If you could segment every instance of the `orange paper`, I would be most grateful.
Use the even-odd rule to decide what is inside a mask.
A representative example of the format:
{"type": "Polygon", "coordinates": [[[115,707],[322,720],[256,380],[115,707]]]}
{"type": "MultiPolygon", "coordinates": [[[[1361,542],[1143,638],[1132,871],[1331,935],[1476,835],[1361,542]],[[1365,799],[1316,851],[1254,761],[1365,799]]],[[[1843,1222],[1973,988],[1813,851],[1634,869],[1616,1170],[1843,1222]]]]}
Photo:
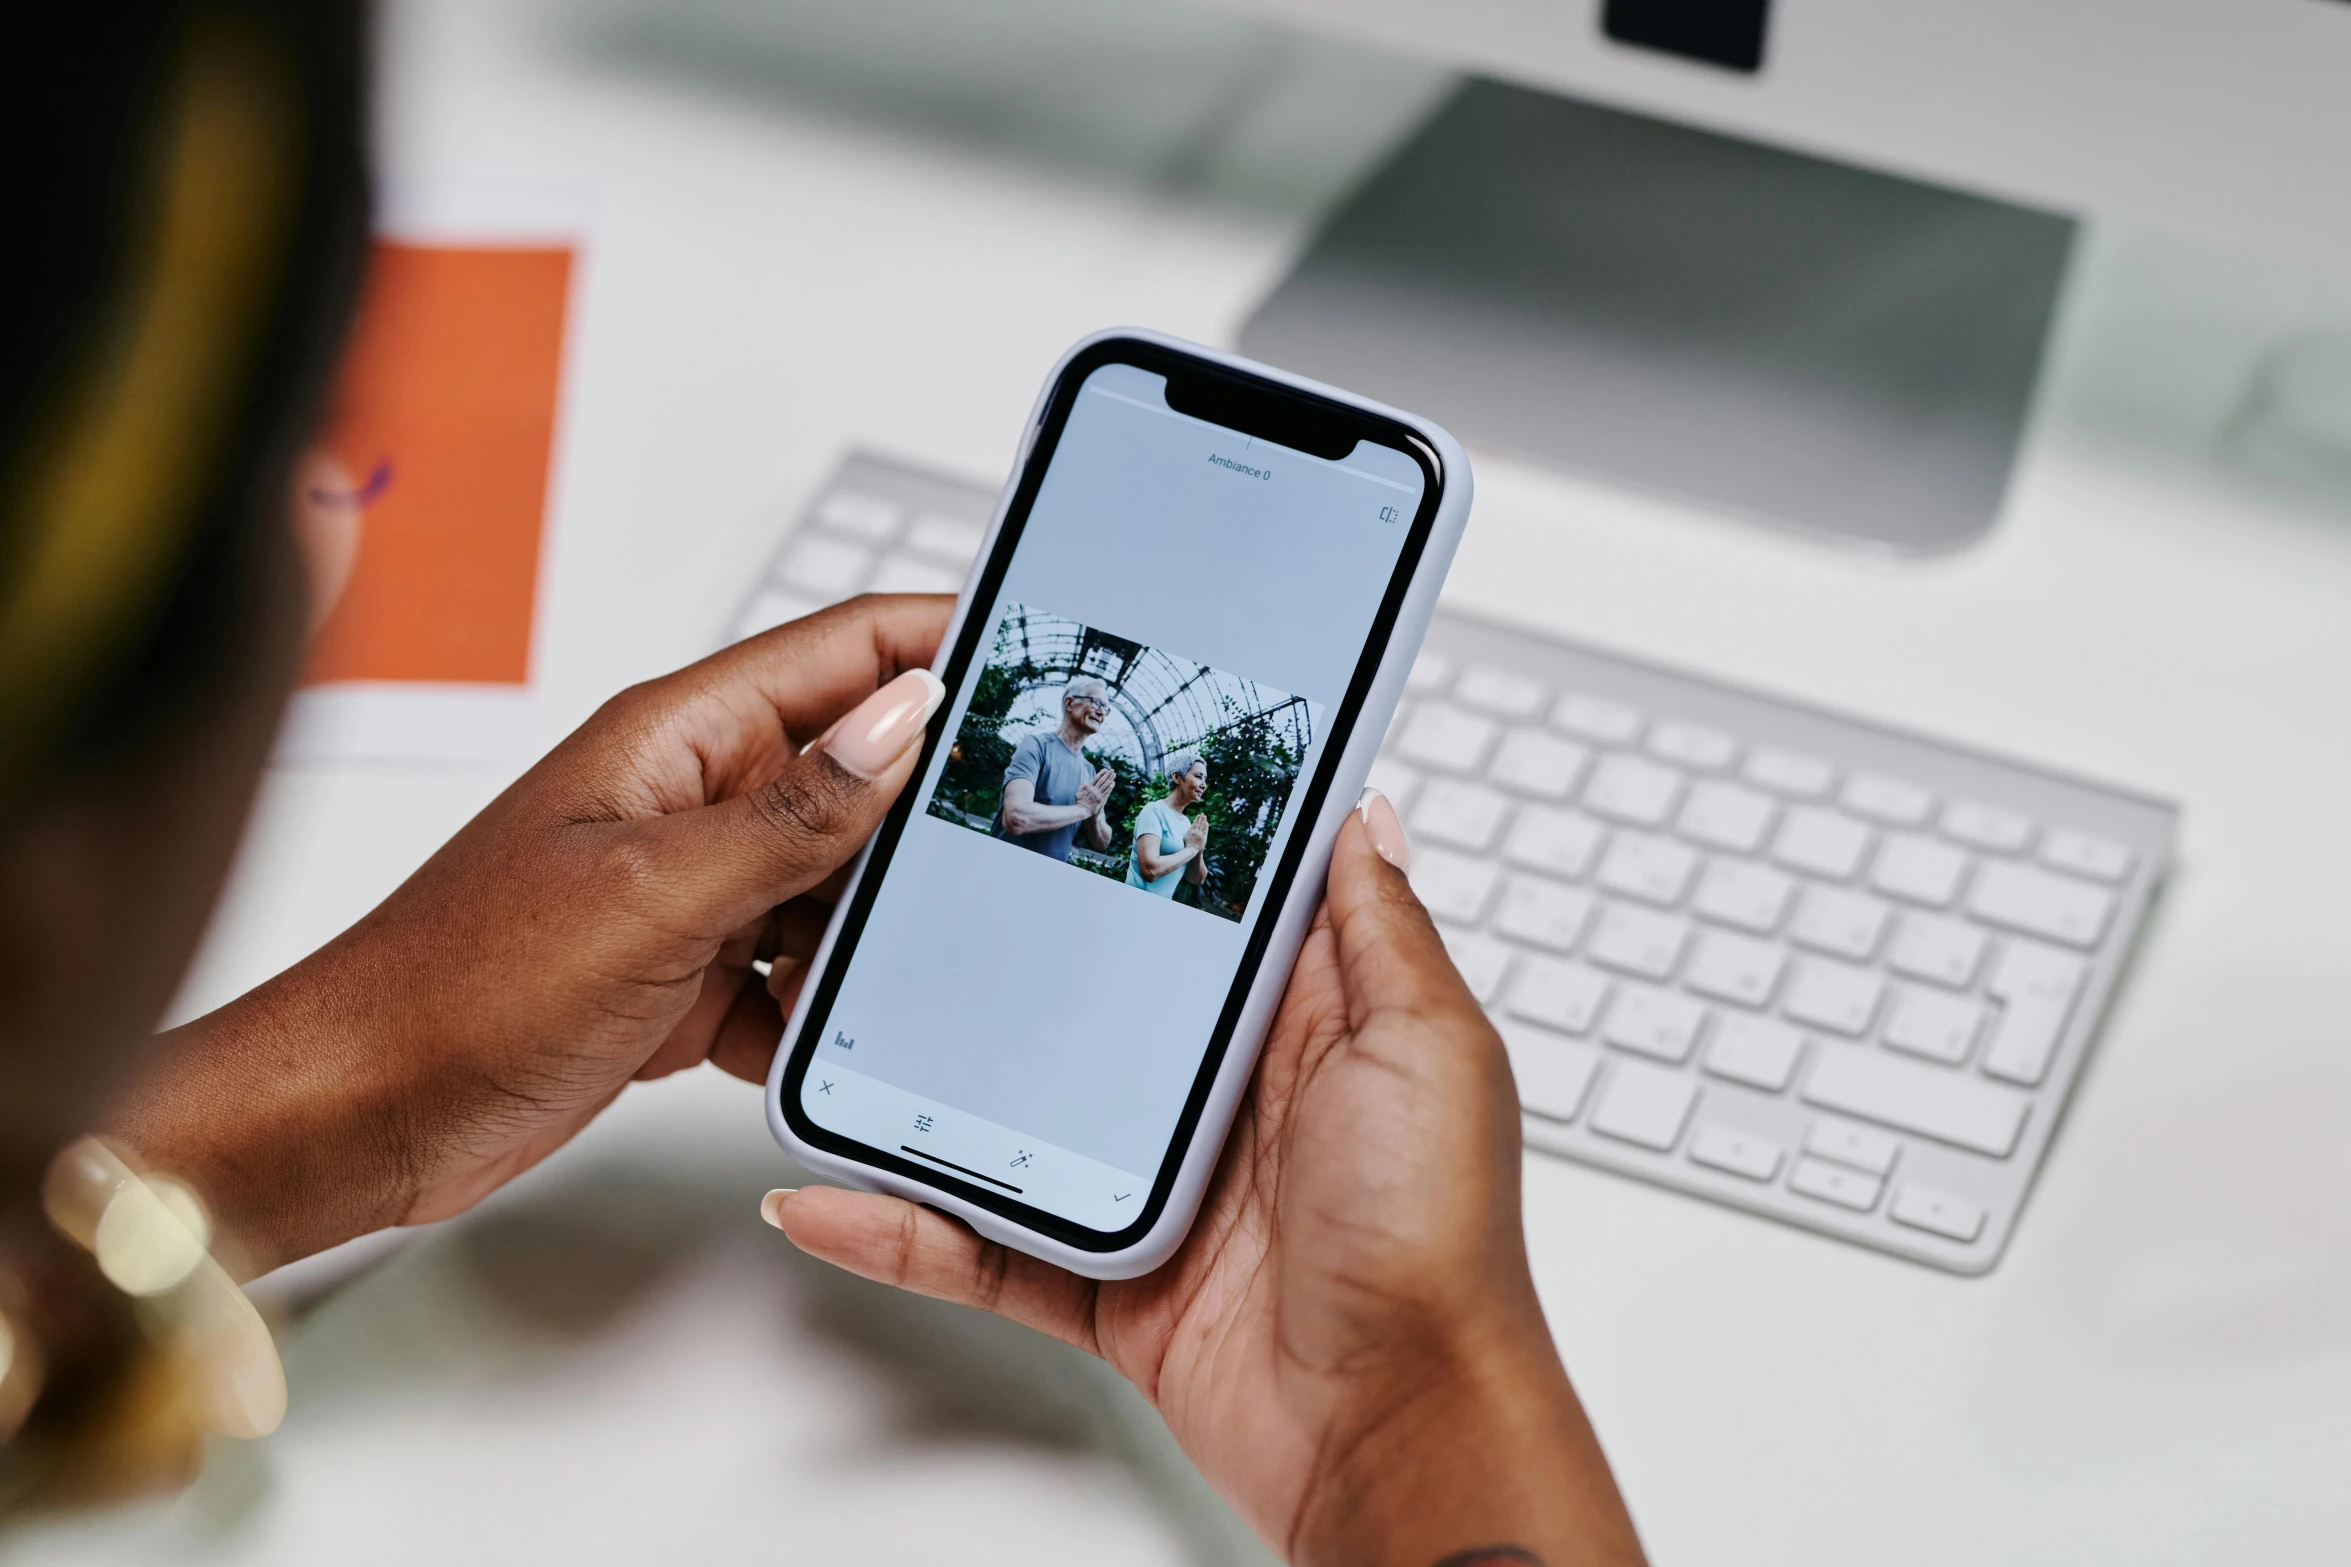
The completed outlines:
{"type": "Polygon", "coordinates": [[[323,445],[352,479],[362,514],[356,557],[347,583],[314,640],[302,681],[526,682],[572,253],[569,248],[460,248],[379,241],[374,245],[362,309],[342,367],[323,445]]]}

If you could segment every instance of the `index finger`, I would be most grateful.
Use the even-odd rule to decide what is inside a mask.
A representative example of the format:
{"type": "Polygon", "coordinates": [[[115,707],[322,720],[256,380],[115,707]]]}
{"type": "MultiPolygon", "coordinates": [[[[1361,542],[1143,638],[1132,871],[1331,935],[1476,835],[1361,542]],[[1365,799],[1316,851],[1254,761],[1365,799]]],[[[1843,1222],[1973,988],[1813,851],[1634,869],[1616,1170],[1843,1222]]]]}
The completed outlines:
{"type": "Polygon", "coordinates": [[[763,697],[789,734],[812,738],[859,700],[907,669],[931,665],[954,605],[952,595],[862,595],[774,628],[718,652],[680,673],[717,688],[740,687],[763,697]]]}
{"type": "Polygon", "coordinates": [[[567,744],[623,762],[598,768],[600,813],[619,816],[664,813],[735,797],[774,780],[791,756],[855,705],[901,673],[931,663],[953,605],[945,595],[867,595],[769,630],[619,696],[567,744]]]}

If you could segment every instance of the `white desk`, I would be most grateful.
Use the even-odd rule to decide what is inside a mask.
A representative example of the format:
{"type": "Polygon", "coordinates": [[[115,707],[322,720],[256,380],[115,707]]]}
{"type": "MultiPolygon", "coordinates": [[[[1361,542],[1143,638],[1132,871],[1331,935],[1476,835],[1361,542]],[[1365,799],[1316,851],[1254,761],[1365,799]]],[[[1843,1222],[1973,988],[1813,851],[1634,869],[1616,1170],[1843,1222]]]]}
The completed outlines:
{"type": "MultiPolygon", "coordinates": [[[[2231,269],[2102,244],[2085,274],[2046,411],[2001,531],[1979,550],[1923,565],[1858,558],[1489,461],[1450,601],[2169,793],[2186,802],[2184,856],[2005,1263],[1967,1282],[1540,1157],[1527,1164],[1527,1229],[1548,1311],[1659,1563],[2162,1563],[2351,1559],[2351,1175],[2351,920],[2351,515],[2295,509],[2234,485],[2178,431],[2208,428],[2270,323],[2351,319],[2351,288],[2271,277],[2231,294],[2231,269]]],[[[737,50],[713,87],[614,61],[565,7],[448,0],[391,11],[386,155],[409,175],[557,180],[596,195],[562,441],[558,524],[537,661],[545,742],[619,685],[696,653],[806,489],[854,442],[985,475],[1000,472],[1041,371],[1081,331],[1130,320],[1224,342],[1426,75],[1313,48],[1292,52],[1210,128],[1169,109],[1154,135],[1097,155],[1065,124],[992,147],[853,92],[830,108],[737,50]]],[[[782,1560],[1159,1562],[1218,1558],[1217,1532],[1120,1398],[1068,1358],[960,1313],[894,1307],[783,1256],[752,1211],[775,1163],[748,1090],[706,1075],[640,1090],[550,1167],[320,1307],[293,1339],[295,1415],[273,1442],[231,1456],[182,1502],[0,1547],[6,1561],[782,1560]]],[[[309,949],[380,896],[503,780],[475,770],[277,774],[186,1005],[211,1005],[309,949]]],[[[1188,49],[1240,23],[1163,24],[1188,49]]],[[[778,36],[830,38],[800,6],[778,36]]]]}

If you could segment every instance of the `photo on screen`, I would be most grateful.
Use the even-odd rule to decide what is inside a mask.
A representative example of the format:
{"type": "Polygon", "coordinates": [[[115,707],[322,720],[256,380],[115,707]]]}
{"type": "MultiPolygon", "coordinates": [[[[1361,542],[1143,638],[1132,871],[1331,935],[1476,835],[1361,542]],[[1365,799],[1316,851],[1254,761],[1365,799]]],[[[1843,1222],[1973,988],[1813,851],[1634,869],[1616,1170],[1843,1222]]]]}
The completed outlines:
{"type": "Polygon", "coordinates": [[[1320,704],[1106,631],[1016,604],[1007,606],[928,808],[927,814],[1157,896],[1236,922],[1243,917],[1315,738],[1320,704]]]}

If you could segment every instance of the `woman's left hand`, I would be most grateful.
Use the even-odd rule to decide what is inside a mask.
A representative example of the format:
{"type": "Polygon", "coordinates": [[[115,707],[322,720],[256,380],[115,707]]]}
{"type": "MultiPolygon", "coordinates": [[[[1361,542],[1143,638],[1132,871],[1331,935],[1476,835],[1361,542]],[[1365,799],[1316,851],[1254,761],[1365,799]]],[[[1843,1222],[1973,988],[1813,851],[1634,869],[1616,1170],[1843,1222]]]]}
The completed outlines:
{"type": "Polygon", "coordinates": [[[204,1192],[253,1273],[383,1225],[431,1221],[460,1212],[570,1139],[631,1081],[711,1061],[745,1079],[765,1076],[805,959],[825,925],[831,883],[909,780],[939,687],[927,668],[952,606],[945,596],[864,597],[770,632],[617,696],[470,823],[381,906],[304,962],[223,1009],[168,1035],[109,1131],[151,1166],[179,1174],[204,1192]],[[777,958],[769,985],[749,968],[755,957],[777,958]]]}
{"type": "Polygon", "coordinates": [[[1203,848],[1209,836],[1210,826],[1207,816],[1203,814],[1192,819],[1186,834],[1185,843],[1187,847],[1196,850],[1203,848]]]}

